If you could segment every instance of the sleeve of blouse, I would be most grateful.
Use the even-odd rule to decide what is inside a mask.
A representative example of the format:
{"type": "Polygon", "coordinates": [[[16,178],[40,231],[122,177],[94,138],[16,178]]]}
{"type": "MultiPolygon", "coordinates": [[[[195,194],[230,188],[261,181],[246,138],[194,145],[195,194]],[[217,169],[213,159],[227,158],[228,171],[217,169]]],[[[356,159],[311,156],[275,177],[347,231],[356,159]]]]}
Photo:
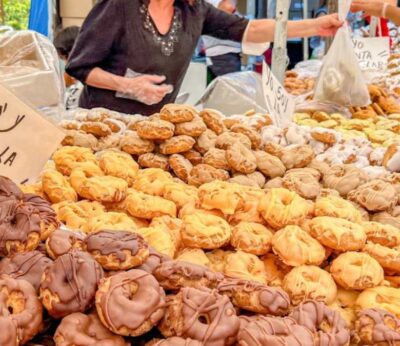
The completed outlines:
{"type": "Polygon", "coordinates": [[[204,6],[204,15],[205,17],[203,25],[203,29],[202,34],[212,36],[224,40],[230,40],[238,42],[242,41],[245,31],[249,22],[247,19],[234,15],[228,14],[216,8],[212,5],[203,1],[202,6],[204,6]]]}
{"type": "Polygon", "coordinates": [[[121,0],[101,0],[95,6],[89,14],[82,27],[69,58],[65,72],[84,83],[92,69],[99,66],[108,56],[112,49],[114,43],[118,38],[124,20],[124,16],[121,7],[121,0]]]}

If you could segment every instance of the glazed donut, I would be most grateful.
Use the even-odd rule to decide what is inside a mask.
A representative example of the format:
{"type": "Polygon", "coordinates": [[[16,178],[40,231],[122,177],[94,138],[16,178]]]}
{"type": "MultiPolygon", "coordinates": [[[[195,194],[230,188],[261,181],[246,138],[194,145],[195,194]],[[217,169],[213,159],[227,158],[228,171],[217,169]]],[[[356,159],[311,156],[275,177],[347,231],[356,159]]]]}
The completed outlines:
{"type": "Polygon", "coordinates": [[[215,272],[224,273],[227,256],[232,253],[234,252],[230,251],[225,251],[220,249],[216,249],[206,253],[206,255],[209,261],[209,263],[208,267],[215,272]]]}
{"type": "Polygon", "coordinates": [[[189,185],[192,185],[198,187],[206,183],[211,182],[215,180],[220,180],[225,181],[229,179],[229,174],[226,170],[217,169],[209,165],[205,164],[200,164],[192,168],[188,180],[189,185]]]}
{"type": "Polygon", "coordinates": [[[174,154],[169,157],[169,166],[170,166],[172,170],[178,178],[185,182],[187,182],[191,171],[193,168],[193,166],[190,161],[185,158],[184,156],[178,154],[174,154]]]}
{"type": "Polygon", "coordinates": [[[69,176],[74,166],[78,163],[89,162],[96,163],[97,161],[95,156],[91,150],[87,148],[78,147],[74,146],[66,146],[59,149],[53,154],[52,158],[55,164],[58,171],[64,175],[69,176]]]}
{"type": "Polygon", "coordinates": [[[192,202],[196,203],[198,200],[198,189],[193,186],[173,182],[167,183],[164,187],[164,192],[163,197],[168,200],[176,204],[177,208],[181,209],[187,204],[192,202]]]}
{"type": "Polygon", "coordinates": [[[184,225],[182,231],[182,240],[185,246],[189,247],[207,249],[214,249],[222,247],[230,242],[231,234],[231,229],[228,223],[222,218],[212,215],[206,215],[202,213],[196,212],[191,215],[185,215],[182,219],[184,225]]]}
{"type": "Polygon", "coordinates": [[[330,271],[333,277],[338,284],[345,289],[362,290],[380,285],[384,279],[384,272],[378,261],[366,253],[352,252],[347,252],[338,256],[331,264],[330,271]]]}
{"type": "MultiPolygon", "coordinates": [[[[0,289],[1,293],[0,298],[0,308],[2,312],[2,317],[12,322],[12,323],[16,328],[17,342],[14,344],[10,342],[10,345],[21,345],[25,344],[37,334],[39,333],[42,328],[43,318],[43,309],[37,296],[34,287],[28,282],[24,280],[19,280],[5,276],[0,279],[0,289]]],[[[9,323],[2,319],[1,320],[2,330],[7,327],[0,338],[13,339],[14,333],[13,329],[9,323]]]]}
{"type": "Polygon", "coordinates": [[[316,240],[298,226],[287,226],[274,234],[272,240],[272,248],[274,252],[285,264],[290,266],[313,265],[320,265],[325,260],[326,254],[324,247],[316,240]],[[292,249],[289,252],[288,249],[292,249]]]}
{"type": "Polygon", "coordinates": [[[216,133],[211,130],[208,129],[204,132],[197,138],[196,143],[194,147],[200,154],[204,154],[211,149],[215,147],[216,141],[218,137],[216,133]]]}
{"type": "Polygon", "coordinates": [[[174,134],[175,126],[170,122],[159,119],[150,119],[141,121],[136,124],[136,130],[139,137],[143,139],[154,140],[167,140],[171,138],[174,134]]]}
{"type": "Polygon", "coordinates": [[[167,104],[161,109],[160,114],[160,119],[174,123],[180,123],[189,122],[193,120],[197,115],[196,109],[188,105],[171,104],[167,104]]]}
{"type": "Polygon", "coordinates": [[[101,322],[96,313],[92,313],[88,315],[81,313],[74,313],[63,318],[54,335],[55,346],[73,345],[78,346],[126,346],[128,345],[122,337],[111,333],[101,322]]]}
{"type": "Polygon", "coordinates": [[[270,226],[276,229],[280,229],[288,225],[296,225],[306,218],[309,210],[309,206],[305,200],[294,192],[292,192],[286,189],[278,188],[271,189],[261,198],[258,209],[265,220],[270,226]]]}
{"type": "Polygon", "coordinates": [[[217,217],[224,218],[224,214],[221,211],[217,210],[210,210],[202,209],[199,201],[191,201],[183,206],[179,212],[178,218],[183,219],[183,217],[187,215],[191,215],[195,213],[199,213],[201,214],[217,216],[217,217]]]}
{"type": "Polygon", "coordinates": [[[105,231],[107,230],[88,235],[85,240],[83,246],[85,250],[106,270],[127,270],[139,266],[145,262],[149,255],[148,246],[141,235],[130,232],[122,231],[105,231]]]}
{"type": "Polygon", "coordinates": [[[377,213],[373,215],[372,214],[371,221],[372,221],[381,223],[385,225],[390,225],[399,229],[400,229],[400,217],[398,217],[394,216],[387,212],[380,212],[382,213],[377,213]]]}
{"type": "Polygon", "coordinates": [[[236,225],[241,222],[253,222],[261,224],[265,224],[265,222],[259,211],[259,203],[260,199],[264,196],[263,190],[258,189],[253,189],[250,187],[241,190],[242,202],[238,206],[238,207],[233,215],[229,215],[227,219],[231,225],[236,225]]]}
{"type": "Polygon", "coordinates": [[[226,150],[236,143],[239,143],[243,145],[248,149],[251,150],[251,142],[249,138],[241,133],[224,132],[218,136],[215,143],[215,147],[219,149],[226,150]]]}
{"type": "Polygon", "coordinates": [[[364,246],[367,238],[362,226],[343,219],[324,216],[320,216],[311,220],[310,225],[310,235],[318,240],[323,245],[331,249],[343,252],[348,251],[356,251],[362,249],[364,246]]]}
{"type": "Polygon", "coordinates": [[[133,189],[144,193],[149,195],[158,196],[162,196],[163,194],[164,185],[172,181],[172,177],[169,173],[157,168],[150,168],[148,169],[140,170],[137,175],[135,181],[133,185],[133,189]]]}
{"type": "Polygon", "coordinates": [[[313,159],[309,165],[306,167],[317,170],[320,174],[322,178],[330,169],[330,166],[325,162],[316,160],[318,159],[313,159]]]}
{"type": "Polygon", "coordinates": [[[241,222],[232,228],[231,245],[238,250],[240,250],[256,255],[263,255],[269,252],[271,248],[271,244],[273,235],[271,231],[267,228],[259,223],[245,222],[241,222]]]}
{"type": "Polygon", "coordinates": [[[155,340],[150,342],[145,345],[147,346],[205,346],[200,342],[196,340],[190,339],[186,339],[178,337],[173,337],[169,338],[160,340],[155,340]]]}
{"type": "Polygon", "coordinates": [[[195,139],[191,137],[184,135],[179,135],[181,136],[176,136],[169,139],[160,144],[159,148],[161,153],[165,155],[170,155],[185,152],[192,149],[195,143],[195,139]]]}
{"type": "Polygon", "coordinates": [[[186,135],[194,138],[198,137],[207,130],[207,127],[204,122],[200,117],[194,117],[193,120],[186,122],[181,123],[176,125],[175,130],[175,135],[186,135]]]}
{"type": "Polygon", "coordinates": [[[62,146],[73,146],[82,147],[94,150],[97,147],[98,143],[98,139],[94,136],[91,134],[89,134],[79,130],[66,130],[65,132],[64,130],[65,136],[62,142],[62,146]]]}
{"type": "Polygon", "coordinates": [[[229,277],[251,281],[255,281],[264,284],[268,283],[266,282],[267,276],[266,269],[263,262],[257,256],[241,251],[236,252],[232,253],[227,256],[224,270],[224,274],[229,277]]]}
{"type": "Polygon", "coordinates": [[[96,308],[101,321],[106,327],[114,333],[125,336],[138,336],[146,333],[153,328],[164,315],[165,305],[165,293],[153,276],[144,271],[134,269],[129,271],[120,273],[104,279],[100,283],[99,288],[96,294],[96,308]]]}
{"type": "Polygon", "coordinates": [[[81,233],[76,231],[72,231],[59,229],[52,233],[46,241],[46,250],[48,255],[54,260],[59,257],[65,254],[74,249],[82,250],[82,246],[85,236],[81,233]]]}
{"type": "Polygon", "coordinates": [[[38,251],[31,251],[29,252],[19,253],[14,255],[10,257],[3,258],[0,263],[0,275],[4,274],[15,279],[24,280],[28,281],[34,287],[37,292],[40,286],[42,275],[46,268],[51,265],[53,261],[40,252],[38,251]]]}
{"type": "Polygon", "coordinates": [[[375,259],[382,267],[385,270],[395,274],[400,274],[400,249],[386,247],[381,245],[368,242],[363,249],[364,253],[365,252],[375,259]]]}
{"type": "Polygon", "coordinates": [[[227,130],[223,122],[224,115],[218,111],[216,110],[209,109],[205,109],[199,113],[200,116],[203,120],[209,129],[216,133],[218,135],[219,135],[227,130]]]}
{"type": "Polygon", "coordinates": [[[398,318],[400,318],[400,289],[395,288],[391,287],[381,286],[370,288],[361,292],[357,299],[355,303],[355,307],[358,311],[366,309],[381,309],[393,314],[398,318]]]}
{"type": "Polygon", "coordinates": [[[45,271],[43,275],[40,290],[40,298],[44,306],[52,317],[57,318],[64,317],[71,313],[78,312],[83,312],[92,306],[98,283],[103,275],[103,271],[100,265],[87,253],[75,250],[61,256],[56,259],[45,271]]]}
{"type": "Polygon", "coordinates": [[[279,288],[269,287],[261,283],[244,280],[226,278],[225,280],[219,283],[217,289],[220,294],[228,296],[234,305],[241,309],[260,314],[279,316],[277,315],[284,315],[288,312],[290,305],[290,299],[286,292],[279,288]]]}
{"type": "Polygon", "coordinates": [[[191,162],[193,166],[203,163],[203,159],[202,154],[201,154],[197,151],[193,149],[190,150],[181,154],[191,162]]]}
{"type": "Polygon", "coordinates": [[[280,156],[279,157],[287,169],[298,168],[303,168],[308,166],[315,157],[314,151],[311,146],[307,145],[295,145],[289,146],[284,148],[280,156]]]}
{"type": "Polygon", "coordinates": [[[165,216],[158,217],[154,218],[153,219],[150,224],[151,227],[157,227],[164,228],[169,232],[170,232],[173,237],[177,247],[180,247],[181,243],[181,231],[183,227],[183,223],[182,220],[165,215],[165,216]]]}
{"type": "Polygon", "coordinates": [[[331,217],[344,219],[356,223],[361,223],[362,219],[361,213],[349,202],[342,198],[330,195],[331,196],[321,197],[316,200],[314,212],[315,216],[327,216],[331,217]]]}
{"type": "Polygon", "coordinates": [[[241,133],[248,137],[250,139],[251,143],[251,147],[254,151],[255,150],[259,149],[261,145],[261,135],[255,130],[250,127],[243,124],[236,124],[230,128],[230,131],[234,133],[241,133]]]}
{"type": "Polygon", "coordinates": [[[400,246],[400,230],[394,226],[388,225],[383,224],[379,222],[375,222],[365,222],[361,224],[367,236],[368,241],[379,244],[383,246],[391,247],[400,246]]]}
{"type": "Polygon", "coordinates": [[[316,339],[316,345],[346,346],[350,344],[350,332],[344,319],[341,317],[339,312],[331,309],[322,302],[314,301],[310,301],[303,303],[294,308],[289,317],[293,318],[298,324],[305,327],[312,332],[313,332],[316,339]]]}
{"type": "Polygon", "coordinates": [[[298,324],[291,318],[271,317],[258,316],[256,320],[252,320],[243,328],[238,332],[238,346],[251,346],[274,345],[307,346],[315,345],[314,337],[310,330],[298,324]]]}
{"type": "Polygon", "coordinates": [[[57,203],[65,201],[76,202],[78,198],[77,194],[70,184],[67,178],[57,171],[48,170],[42,173],[42,184],[43,190],[49,200],[53,203],[57,203]]]}
{"type": "Polygon", "coordinates": [[[205,345],[232,345],[235,343],[237,334],[240,326],[240,322],[237,316],[234,308],[228,297],[219,295],[217,292],[206,289],[201,290],[193,288],[185,287],[176,296],[172,296],[168,301],[166,313],[158,328],[165,337],[175,336],[178,335],[182,337],[194,339],[200,341],[205,345]]]}
{"type": "Polygon", "coordinates": [[[339,166],[332,166],[328,173],[324,174],[323,181],[324,187],[334,189],[338,191],[341,196],[347,196],[348,193],[364,183],[368,180],[367,176],[363,172],[363,171],[357,168],[352,165],[343,165],[339,166]]]}
{"type": "Polygon", "coordinates": [[[4,176],[0,176],[0,197],[6,197],[6,198],[10,197],[14,197],[18,199],[22,199],[23,197],[23,193],[19,187],[10,179],[4,176]]]}
{"type": "Polygon", "coordinates": [[[208,269],[207,267],[187,262],[177,261],[168,261],[161,264],[153,273],[153,274],[162,287],[166,290],[179,290],[184,287],[192,287],[201,289],[202,287],[215,288],[224,278],[221,273],[216,273],[208,269]]]}
{"type": "MultiPolygon", "coordinates": [[[[234,176],[228,180],[228,182],[245,186],[249,186],[259,188],[260,186],[255,179],[250,178],[251,175],[260,172],[255,172],[253,173],[248,175],[238,174],[234,174],[234,176]]],[[[260,173],[263,178],[265,179],[263,175],[260,173]]],[[[261,188],[263,186],[262,184],[261,188]]]]}
{"type": "Polygon", "coordinates": [[[337,287],[331,275],[331,274],[316,266],[300,266],[292,269],[284,278],[282,287],[290,296],[293,305],[298,305],[303,302],[309,300],[314,300],[321,301],[328,305],[332,304],[335,300],[337,295],[337,287]]]}
{"type": "Polygon", "coordinates": [[[210,266],[210,262],[206,254],[202,249],[188,248],[184,248],[183,250],[179,251],[177,255],[176,256],[176,261],[184,262],[188,262],[197,265],[201,266],[208,267],[210,266]]]}
{"type": "Polygon", "coordinates": [[[161,169],[165,171],[169,171],[169,166],[168,157],[164,155],[156,153],[147,153],[140,155],[138,158],[138,162],[141,168],[152,168],[161,169]]]}
{"type": "Polygon", "coordinates": [[[226,160],[230,167],[236,171],[245,174],[249,174],[254,172],[257,168],[257,161],[255,156],[253,152],[240,143],[236,142],[229,147],[226,151],[226,160]]]}
{"type": "Polygon", "coordinates": [[[384,310],[378,309],[368,309],[359,311],[355,325],[355,334],[357,339],[365,345],[396,345],[400,340],[400,320],[394,315],[384,310]]]}
{"type": "Polygon", "coordinates": [[[112,132],[109,126],[104,123],[99,121],[95,121],[91,122],[87,121],[89,122],[82,122],[80,126],[80,130],[93,135],[98,138],[110,136],[112,132]]]}
{"type": "Polygon", "coordinates": [[[136,269],[144,271],[150,273],[148,274],[152,274],[157,267],[164,262],[172,260],[172,258],[159,252],[153,248],[149,246],[149,256],[145,262],[140,266],[136,268],[136,269]]]}
{"type": "Polygon", "coordinates": [[[126,131],[120,140],[120,144],[119,145],[122,151],[132,155],[140,155],[153,152],[155,148],[155,144],[152,140],[141,138],[136,131],[126,131]]]}
{"type": "Polygon", "coordinates": [[[398,199],[398,195],[396,190],[392,184],[376,179],[359,186],[358,188],[350,192],[348,196],[349,199],[359,204],[363,207],[370,211],[374,212],[385,211],[392,208],[397,205],[398,199]]]}
{"type": "Polygon", "coordinates": [[[287,189],[295,192],[305,199],[314,200],[320,193],[321,187],[318,180],[304,168],[305,172],[299,171],[288,171],[283,178],[283,187],[287,189]]]}
{"type": "Polygon", "coordinates": [[[211,166],[217,169],[230,170],[230,166],[226,158],[226,151],[221,149],[213,148],[212,148],[206,152],[203,159],[203,163],[211,166]]]}
{"type": "Polygon", "coordinates": [[[128,183],[128,186],[132,186],[139,169],[138,165],[128,153],[122,152],[114,150],[101,151],[103,152],[98,153],[99,163],[100,167],[106,175],[112,176],[123,179],[128,183]]]}
{"type": "Polygon", "coordinates": [[[169,257],[174,258],[178,248],[180,244],[177,239],[175,234],[168,229],[164,226],[150,226],[136,231],[143,237],[150,247],[154,248],[158,252],[169,257]]]}
{"type": "Polygon", "coordinates": [[[124,213],[116,212],[108,212],[92,217],[79,229],[87,234],[90,234],[102,230],[113,230],[117,231],[119,230],[136,231],[140,224],[136,223],[134,219],[124,213]]]}
{"type": "Polygon", "coordinates": [[[94,149],[96,151],[103,151],[103,150],[119,148],[120,146],[120,142],[123,135],[121,134],[112,134],[112,135],[105,137],[99,139],[94,149]]]}
{"type": "Polygon", "coordinates": [[[267,276],[266,279],[268,285],[275,287],[282,287],[282,283],[285,276],[290,272],[291,268],[282,262],[279,257],[271,253],[267,254],[260,258],[263,261],[267,276]]]}

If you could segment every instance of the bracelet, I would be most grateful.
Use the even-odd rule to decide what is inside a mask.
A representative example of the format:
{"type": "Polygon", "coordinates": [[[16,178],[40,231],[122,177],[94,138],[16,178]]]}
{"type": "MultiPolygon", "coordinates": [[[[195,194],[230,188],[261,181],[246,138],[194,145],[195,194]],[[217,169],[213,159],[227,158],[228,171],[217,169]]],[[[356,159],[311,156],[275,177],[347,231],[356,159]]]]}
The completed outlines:
{"type": "Polygon", "coordinates": [[[386,18],[387,6],[388,8],[389,3],[385,2],[384,1],[383,5],[381,17],[384,18],[386,18]]]}

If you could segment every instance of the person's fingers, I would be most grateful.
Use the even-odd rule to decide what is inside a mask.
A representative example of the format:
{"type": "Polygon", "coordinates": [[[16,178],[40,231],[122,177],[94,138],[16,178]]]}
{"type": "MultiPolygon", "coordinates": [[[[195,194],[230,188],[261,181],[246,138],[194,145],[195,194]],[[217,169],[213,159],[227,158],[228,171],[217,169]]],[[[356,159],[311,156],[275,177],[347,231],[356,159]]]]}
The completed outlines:
{"type": "Polygon", "coordinates": [[[155,84],[159,84],[165,81],[166,79],[166,77],[165,76],[153,75],[144,75],[143,78],[149,82],[155,84]]]}

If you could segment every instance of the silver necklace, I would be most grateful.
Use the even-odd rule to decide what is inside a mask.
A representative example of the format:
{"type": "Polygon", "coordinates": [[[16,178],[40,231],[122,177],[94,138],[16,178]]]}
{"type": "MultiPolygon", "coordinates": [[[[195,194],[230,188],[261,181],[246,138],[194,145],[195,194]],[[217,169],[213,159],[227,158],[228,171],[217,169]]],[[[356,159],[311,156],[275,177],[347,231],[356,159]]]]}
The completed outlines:
{"type": "Polygon", "coordinates": [[[143,4],[140,9],[141,14],[144,16],[144,28],[152,34],[154,42],[161,47],[161,53],[166,56],[170,56],[174,52],[174,48],[175,44],[179,41],[178,33],[182,26],[182,22],[180,9],[174,6],[174,14],[170,30],[166,35],[161,35],[158,31],[155,25],[151,19],[147,4],[143,4]]]}

